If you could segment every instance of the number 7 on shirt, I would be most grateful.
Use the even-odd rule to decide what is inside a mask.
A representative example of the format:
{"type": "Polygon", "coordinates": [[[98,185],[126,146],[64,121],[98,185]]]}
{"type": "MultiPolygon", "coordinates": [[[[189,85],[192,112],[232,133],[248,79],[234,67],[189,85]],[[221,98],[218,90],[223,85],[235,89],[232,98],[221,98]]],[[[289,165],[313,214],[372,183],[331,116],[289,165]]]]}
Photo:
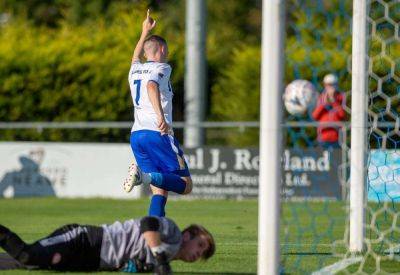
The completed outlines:
{"type": "Polygon", "coordinates": [[[136,95],[135,99],[136,105],[139,105],[140,93],[141,84],[141,80],[134,80],[133,84],[136,85],[136,95]]]}

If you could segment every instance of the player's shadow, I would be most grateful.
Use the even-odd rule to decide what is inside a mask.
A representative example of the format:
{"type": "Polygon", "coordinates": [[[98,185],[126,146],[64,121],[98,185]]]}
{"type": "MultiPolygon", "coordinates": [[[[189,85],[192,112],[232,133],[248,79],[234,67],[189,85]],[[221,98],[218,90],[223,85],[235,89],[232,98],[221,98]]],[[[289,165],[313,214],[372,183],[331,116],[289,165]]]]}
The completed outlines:
{"type": "Polygon", "coordinates": [[[20,170],[16,170],[6,173],[0,182],[0,197],[16,197],[39,196],[55,196],[55,192],[53,187],[49,178],[44,175],[40,173],[40,165],[30,158],[22,155],[19,159],[22,167],[20,170]]]}

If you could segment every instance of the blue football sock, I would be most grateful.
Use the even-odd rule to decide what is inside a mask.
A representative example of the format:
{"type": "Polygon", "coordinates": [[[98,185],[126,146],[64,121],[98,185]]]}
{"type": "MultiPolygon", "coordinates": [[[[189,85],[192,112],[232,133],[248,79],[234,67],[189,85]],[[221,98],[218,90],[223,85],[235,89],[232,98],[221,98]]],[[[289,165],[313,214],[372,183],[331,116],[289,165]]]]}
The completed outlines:
{"type": "Polygon", "coordinates": [[[153,195],[151,201],[149,209],[149,216],[157,216],[161,217],[165,216],[165,206],[167,199],[165,196],[160,195],[156,194],[157,195],[153,195]]]}
{"type": "Polygon", "coordinates": [[[181,178],[178,176],[174,174],[160,173],[150,173],[151,177],[151,184],[157,187],[167,191],[172,191],[181,194],[185,191],[186,185],[185,181],[181,178]]]}

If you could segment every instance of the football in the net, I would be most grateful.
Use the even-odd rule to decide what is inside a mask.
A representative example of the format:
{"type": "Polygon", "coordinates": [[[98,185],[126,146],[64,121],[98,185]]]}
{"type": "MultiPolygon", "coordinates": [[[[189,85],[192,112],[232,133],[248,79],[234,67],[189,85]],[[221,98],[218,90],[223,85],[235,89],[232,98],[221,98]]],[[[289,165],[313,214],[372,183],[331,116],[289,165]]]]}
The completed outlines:
{"type": "Polygon", "coordinates": [[[316,100],[317,96],[317,92],[314,86],[310,81],[298,79],[293,81],[287,85],[284,94],[283,98],[285,107],[289,114],[296,115],[302,115],[304,114],[315,105],[316,100]]]}

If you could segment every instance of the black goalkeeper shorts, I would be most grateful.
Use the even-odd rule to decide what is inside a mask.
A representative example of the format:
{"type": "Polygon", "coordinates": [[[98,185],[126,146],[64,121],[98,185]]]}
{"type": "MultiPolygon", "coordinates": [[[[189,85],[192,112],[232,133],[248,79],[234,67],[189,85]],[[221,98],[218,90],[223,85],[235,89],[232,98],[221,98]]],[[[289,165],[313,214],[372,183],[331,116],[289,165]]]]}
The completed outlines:
{"type": "Polygon", "coordinates": [[[63,271],[83,271],[98,270],[100,263],[100,255],[103,232],[102,227],[86,225],[70,224],[62,227],[56,230],[50,235],[30,245],[27,245],[24,250],[28,255],[28,259],[27,264],[37,266],[40,268],[51,269],[63,271]]]}

